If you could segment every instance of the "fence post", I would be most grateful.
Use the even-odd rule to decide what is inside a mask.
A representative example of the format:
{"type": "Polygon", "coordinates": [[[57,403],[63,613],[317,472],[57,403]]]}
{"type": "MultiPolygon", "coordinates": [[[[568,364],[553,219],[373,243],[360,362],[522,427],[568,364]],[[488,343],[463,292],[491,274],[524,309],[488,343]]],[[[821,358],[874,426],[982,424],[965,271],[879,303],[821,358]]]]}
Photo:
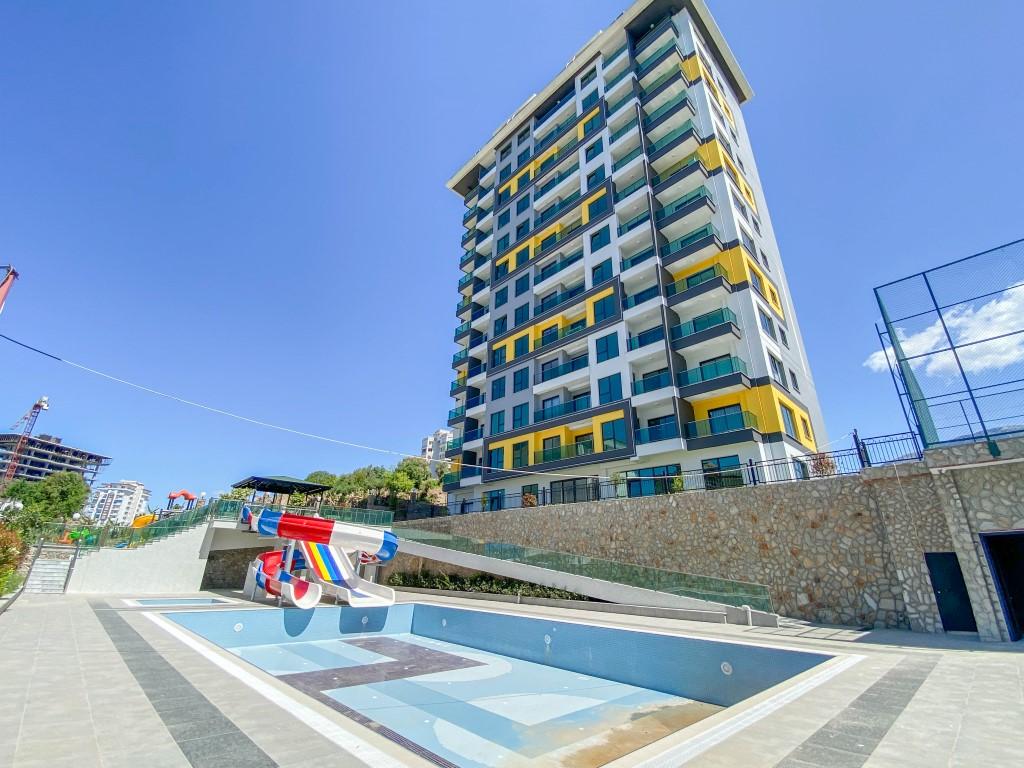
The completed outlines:
{"type": "Polygon", "coordinates": [[[854,428],[853,433],[853,438],[854,444],[861,468],[870,467],[871,465],[870,459],[867,453],[866,447],[859,437],[858,431],[854,428]]]}
{"type": "Polygon", "coordinates": [[[756,469],[754,462],[751,457],[748,461],[748,466],[752,485],[757,485],[758,481],[756,469]]]}

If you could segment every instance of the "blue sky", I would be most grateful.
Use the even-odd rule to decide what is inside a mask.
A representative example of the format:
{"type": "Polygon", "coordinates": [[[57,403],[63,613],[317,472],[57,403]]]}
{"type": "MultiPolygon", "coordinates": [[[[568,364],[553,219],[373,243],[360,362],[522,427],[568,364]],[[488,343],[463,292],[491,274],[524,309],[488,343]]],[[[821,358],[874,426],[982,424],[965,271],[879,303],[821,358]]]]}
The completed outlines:
{"type": "MultiPolygon", "coordinates": [[[[522,0],[513,6],[484,3],[115,3],[5,2],[0,8],[0,262],[12,261],[23,273],[0,320],[0,331],[84,364],[195,400],[299,429],[412,453],[447,413],[462,206],[443,184],[527,96],[544,86],[583,42],[622,11],[626,0],[522,0]]],[[[832,439],[857,426],[866,436],[905,428],[889,377],[862,366],[877,346],[872,286],[1021,236],[1024,105],[1019,86],[1024,5],[1004,0],[965,6],[960,3],[712,2],[711,7],[755,90],[746,118],[832,439]]],[[[15,421],[41,393],[52,399],[37,428],[115,458],[103,479],[142,479],[160,499],[173,487],[214,492],[249,474],[345,470],[383,457],[248,425],[142,394],[2,344],[0,348],[0,429],[15,421]]]]}

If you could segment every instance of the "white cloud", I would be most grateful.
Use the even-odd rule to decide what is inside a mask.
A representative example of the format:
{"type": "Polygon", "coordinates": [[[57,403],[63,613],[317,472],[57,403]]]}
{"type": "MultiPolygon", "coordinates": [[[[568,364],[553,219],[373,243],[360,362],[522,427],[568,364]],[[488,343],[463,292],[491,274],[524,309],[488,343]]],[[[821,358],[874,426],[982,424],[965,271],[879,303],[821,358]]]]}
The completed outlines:
{"type": "MultiPolygon", "coordinates": [[[[1024,361],[1024,286],[1016,286],[1005,290],[997,297],[979,307],[967,306],[946,310],[944,318],[950,334],[958,348],[957,353],[966,372],[974,374],[1003,368],[1024,361]],[[1005,334],[1015,334],[1000,338],[1005,334]]],[[[910,358],[949,347],[941,322],[937,319],[934,323],[915,333],[907,334],[904,329],[897,326],[895,330],[906,357],[910,358]]],[[[910,360],[911,367],[924,375],[940,377],[958,374],[956,360],[950,350],[910,360]]],[[[885,372],[890,368],[887,359],[894,360],[892,347],[870,354],[863,364],[874,372],[885,372]]]]}

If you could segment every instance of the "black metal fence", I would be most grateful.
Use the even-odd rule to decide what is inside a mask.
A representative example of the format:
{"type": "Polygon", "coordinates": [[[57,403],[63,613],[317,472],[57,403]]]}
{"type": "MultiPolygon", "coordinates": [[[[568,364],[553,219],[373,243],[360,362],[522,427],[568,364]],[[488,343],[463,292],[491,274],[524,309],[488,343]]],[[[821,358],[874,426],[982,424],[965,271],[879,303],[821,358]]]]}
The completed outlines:
{"type": "MultiPolygon", "coordinates": [[[[831,476],[855,474],[867,467],[919,460],[923,454],[914,433],[908,432],[861,439],[854,431],[854,446],[848,449],[756,462],[751,460],[734,468],[719,470],[693,470],[661,477],[627,477],[617,480],[584,479],[565,488],[538,488],[535,493],[491,493],[482,497],[451,502],[447,508],[442,507],[419,517],[431,517],[579,502],[596,502],[619,498],[632,498],[690,491],[705,491],[783,482],[791,482],[831,476]]],[[[396,520],[413,519],[396,516],[396,520]]]]}
{"type": "Polygon", "coordinates": [[[926,447],[946,443],[995,438],[1024,432],[1024,239],[875,288],[875,294],[883,319],[877,329],[883,350],[868,360],[872,368],[890,371],[908,421],[926,447]]]}

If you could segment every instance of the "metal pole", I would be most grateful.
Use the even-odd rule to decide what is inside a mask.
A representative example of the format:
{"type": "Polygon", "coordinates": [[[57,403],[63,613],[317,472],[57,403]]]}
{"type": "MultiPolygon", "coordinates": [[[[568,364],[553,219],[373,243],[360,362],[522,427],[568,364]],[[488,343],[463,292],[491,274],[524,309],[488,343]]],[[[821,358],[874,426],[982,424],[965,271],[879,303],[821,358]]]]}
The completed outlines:
{"type": "Polygon", "coordinates": [[[922,276],[930,297],[938,315],[939,319],[960,373],[979,421],[991,455],[996,458],[1000,453],[998,447],[988,433],[987,427],[970,385],[951,336],[927,275],[926,271],[922,276]]]}
{"type": "MultiPolygon", "coordinates": [[[[909,414],[903,396],[900,391],[896,375],[896,370],[889,358],[881,331],[876,324],[876,333],[878,336],[881,348],[886,358],[890,373],[909,431],[913,433],[916,431],[921,438],[923,443],[925,442],[923,433],[919,423],[916,430],[911,422],[909,414]]],[[[910,398],[909,390],[904,386],[908,398],[910,398]]],[[[895,357],[895,348],[892,353],[895,357]]],[[[899,375],[902,379],[902,370],[899,375]]],[[[914,411],[915,415],[915,423],[916,421],[916,411],[914,411]]],[[[876,299],[878,298],[876,289],[876,299]]]]}
{"type": "Polygon", "coordinates": [[[81,540],[79,539],[76,543],[75,549],[72,556],[71,561],[67,570],[62,592],[66,593],[76,562],[78,558],[81,546],[81,540]]]}

